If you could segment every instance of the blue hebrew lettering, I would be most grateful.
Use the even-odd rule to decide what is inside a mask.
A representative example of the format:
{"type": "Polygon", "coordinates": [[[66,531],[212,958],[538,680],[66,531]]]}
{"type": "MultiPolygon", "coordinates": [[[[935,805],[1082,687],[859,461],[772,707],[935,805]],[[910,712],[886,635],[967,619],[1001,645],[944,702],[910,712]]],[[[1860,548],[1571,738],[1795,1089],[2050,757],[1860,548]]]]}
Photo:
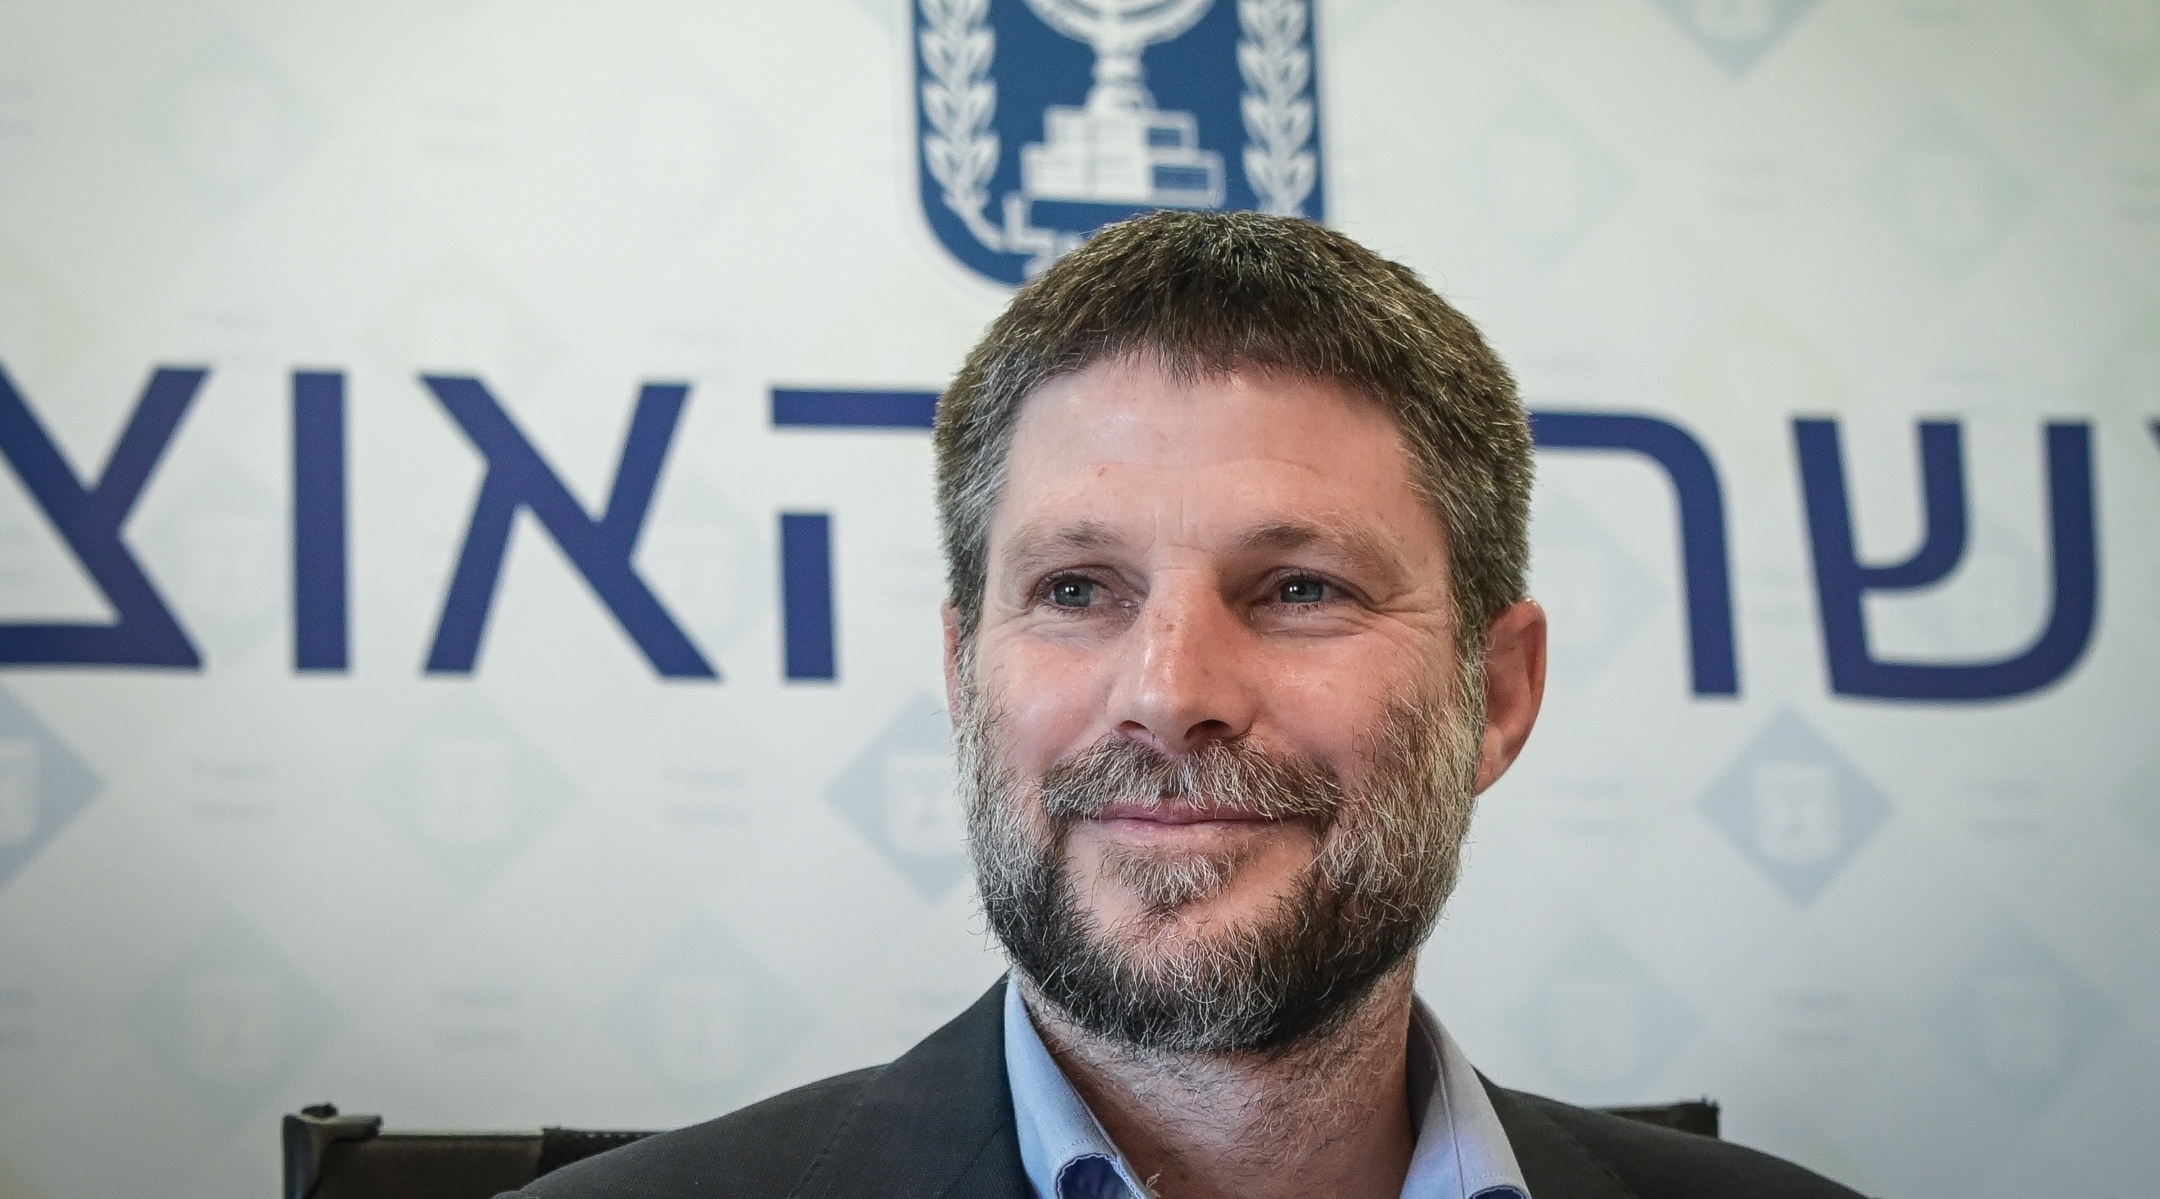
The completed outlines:
{"type": "Polygon", "coordinates": [[[2097,613],[2098,577],[2089,425],[2079,422],[2049,423],[2045,429],[2052,554],[2052,604],[2043,631],[2027,649],[1996,661],[1956,663],[1880,661],[1871,652],[1863,607],[1867,593],[1921,588],[1944,579],[1964,556],[1967,524],[1960,427],[1952,422],[1923,422],[1920,427],[1920,455],[1927,526],[1920,548],[1904,562],[1864,566],[1857,558],[1837,423],[1830,419],[1795,419],[1794,429],[1831,690],[1849,696],[1945,702],[2003,699],[2039,690],[2067,675],[2089,644],[2097,613]]]}
{"type": "Polygon", "coordinates": [[[826,514],[783,513],[780,517],[780,532],[785,673],[788,680],[832,680],[837,678],[830,517],[826,514]]]}
{"type": "Polygon", "coordinates": [[[344,376],[334,372],[296,372],[293,377],[293,508],[294,666],[302,671],[345,671],[349,665],[348,556],[344,376]]]}
{"type": "Polygon", "coordinates": [[[159,368],[154,372],[94,488],[85,488],[7,375],[0,368],[0,450],[117,614],[114,624],[54,623],[0,623],[0,664],[142,666],[199,669],[202,659],[121,537],[122,528],[209,371],[199,368],[159,368]]]}
{"type": "Polygon", "coordinates": [[[805,427],[851,429],[932,429],[939,393],[921,391],[865,391],[775,388],[771,392],[772,422],[776,427],[805,427]]]}
{"type": "MultiPolygon", "coordinates": [[[[786,513],[780,519],[785,677],[792,681],[828,681],[837,677],[835,612],[832,581],[831,520],[828,514],[786,513]]],[[[782,428],[929,430],[933,425],[939,393],[913,390],[856,390],[773,388],[771,395],[772,425],[782,428]]]]}
{"type": "Polygon", "coordinates": [[[1737,695],[1739,690],[1732,598],[1722,490],[1715,468],[1699,441],[1677,425],[1649,416],[1539,411],[1529,417],[1538,449],[1616,450],[1642,454],[1663,469],[1675,492],[1685,586],[1693,692],[1698,695],[1737,695]]]}
{"type": "Polygon", "coordinates": [[[1161,208],[1246,209],[1323,219],[1324,185],[1310,0],[915,0],[914,35],[919,196],[934,236],[961,262],[986,278],[1013,285],[1039,272],[1107,223],[1161,208]]]}
{"type": "Polygon", "coordinates": [[[425,668],[430,673],[471,673],[494,597],[515,513],[523,506],[534,514],[655,668],[664,677],[717,679],[716,673],[632,566],[632,556],[688,391],[686,384],[654,384],[644,386],[623,448],[608,503],[599,520],[589,516],[480,381],[469,377],[423,376],[425,382],[489,464],[425,668]]]}

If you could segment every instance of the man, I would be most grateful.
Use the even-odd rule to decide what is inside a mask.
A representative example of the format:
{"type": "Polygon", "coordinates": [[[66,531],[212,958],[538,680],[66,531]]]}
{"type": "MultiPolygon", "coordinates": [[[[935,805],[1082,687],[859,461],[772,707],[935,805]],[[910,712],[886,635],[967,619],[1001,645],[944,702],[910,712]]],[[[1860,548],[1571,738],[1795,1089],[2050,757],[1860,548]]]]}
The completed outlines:
{"type": "Polygon", "coordinates": [[[554,1173],[525,1192],[534,1199],[690,1196],[1309,1197],[1491,1199],[1847,1195],[1836,1185],[1752,1151],[1492,1087],[1412,994],[1415,959],[1453,885],[1474,797],[1504,774],[1528,738],[1543,696],[1545,616],[1524,594],[1531,437],[1510,376],[1470,323],[1402,268],[1313,223],[1255,214],[1158,214],[1109,228],[1022,290],[970,356],[938,409],[937,489],[951,589],[944,613],[947,675],[982,906],[1014,969],[974,1007],[892,1064],[830,1079],[554,1173]]]}

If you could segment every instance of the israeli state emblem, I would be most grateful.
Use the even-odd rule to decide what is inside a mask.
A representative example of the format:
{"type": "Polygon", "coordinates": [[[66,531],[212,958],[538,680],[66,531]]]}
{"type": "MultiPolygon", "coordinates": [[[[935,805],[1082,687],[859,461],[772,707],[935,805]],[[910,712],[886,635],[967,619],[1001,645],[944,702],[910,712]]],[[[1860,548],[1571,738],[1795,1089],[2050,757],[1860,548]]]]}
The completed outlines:
{"type": "Polygon", "coordinates": [[[1013,286],[1040,272],[1106,224],[1157,209],[1240,209],[1324,219],[1324,195],[1311,0],[916,0],[915,57],[919,194],[929,228],[959,261],[989,279],[1013,286]]]}

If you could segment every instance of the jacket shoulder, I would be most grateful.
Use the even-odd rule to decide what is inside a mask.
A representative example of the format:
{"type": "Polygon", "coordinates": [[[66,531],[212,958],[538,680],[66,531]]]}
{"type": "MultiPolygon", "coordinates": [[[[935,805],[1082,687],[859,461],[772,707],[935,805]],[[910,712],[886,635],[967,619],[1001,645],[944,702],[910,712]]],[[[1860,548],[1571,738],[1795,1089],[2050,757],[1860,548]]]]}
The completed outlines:
{"type": "Polygon", "coordinates": [[[888,1067],[880,1066],[831,1077],[781,1094],[713,1120],[653,1136],[564,1167],[513,1193],[516,1199],[674,1199],[679,1196],[724,1196],[743,1199],[787,1196],[811,1169],[856,1105],[866,1084],[888,1067]]]}
{"type": "Polygon", "coordinates": [[[890,1064],[822,1080],[706,1123],[651,1137],[558,1170],[501,1199],[841,1199],[870,1195],[885,1199],[950,1199],[957,1196],[1022,1196],[1029,1193],[1015,1135],[1003,1055],[1002,1020],[1005,986],[1001,979],[969,1008],[890,1064]]]}
{"type": "Polygon", "coordinates": [[[1532,1095],[1513,1092],[1512,1097],[1547,1120],[1602,1163],[1626,1190],[1643,1199],[1690,1199],[1745,1195],[1755,1199],[1860,1199],[1856,1192],[1785,1160],[1730,1142],[1665,1128],[1532,1095]]]}

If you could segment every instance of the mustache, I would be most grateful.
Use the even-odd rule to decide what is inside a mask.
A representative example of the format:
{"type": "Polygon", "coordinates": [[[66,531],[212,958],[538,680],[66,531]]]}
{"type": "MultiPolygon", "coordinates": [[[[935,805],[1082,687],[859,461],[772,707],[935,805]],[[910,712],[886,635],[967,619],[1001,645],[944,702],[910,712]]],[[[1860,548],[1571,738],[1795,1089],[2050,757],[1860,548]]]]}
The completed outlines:
{"type": "Polygon", "coordinates": [[[1054,764],[1043,774],[1040,799],[1045,813],[1054,823],[1093,818],[1115,804],[1158,805],[1175,802],[1238,810],[1271,819],[1314,819],[1326,828],[1344,805],[1344,790],[1336,771],[1317,760],[1272,752],[1250,741],[1217,742],[1174,756],[1129,738],[1110,736],[1074,756],[1054,764]]]}

